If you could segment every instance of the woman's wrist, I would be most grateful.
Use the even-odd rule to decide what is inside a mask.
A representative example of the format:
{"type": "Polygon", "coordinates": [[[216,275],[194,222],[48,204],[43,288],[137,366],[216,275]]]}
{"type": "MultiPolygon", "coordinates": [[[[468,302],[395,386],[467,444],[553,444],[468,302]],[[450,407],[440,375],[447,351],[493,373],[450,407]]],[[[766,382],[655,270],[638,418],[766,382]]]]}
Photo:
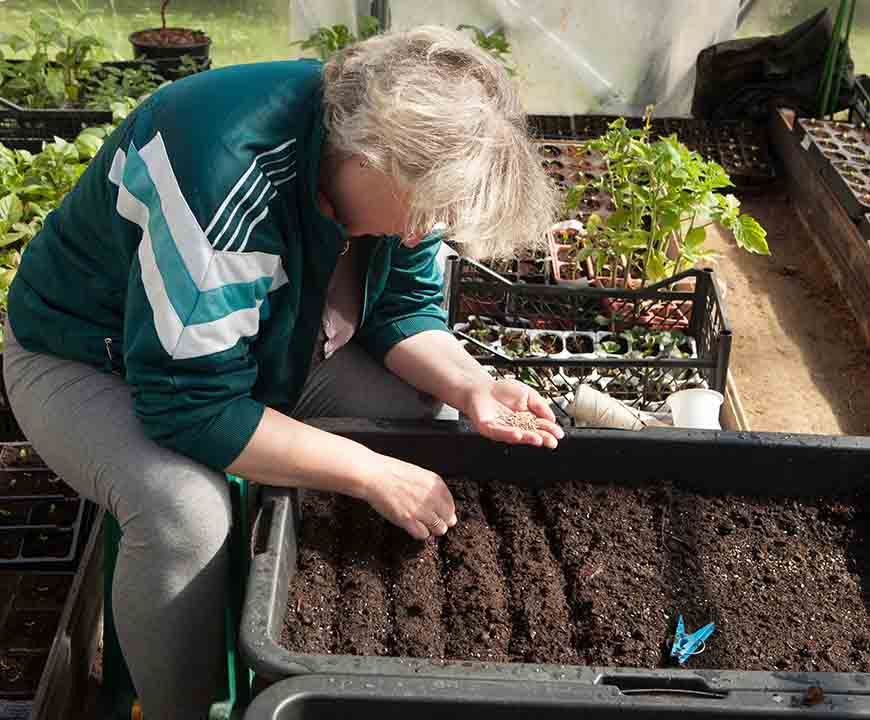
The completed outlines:
{"type": "Polygon", "coordinates": [[[481,367],[479,373],[470,372],[465,374],[452,390],[451,394],[455,400],[447,400],[448,404],[455,408],[464,415],[468,416],[473,396],[477,393],[484,392],[497,381],[481,367]]]}

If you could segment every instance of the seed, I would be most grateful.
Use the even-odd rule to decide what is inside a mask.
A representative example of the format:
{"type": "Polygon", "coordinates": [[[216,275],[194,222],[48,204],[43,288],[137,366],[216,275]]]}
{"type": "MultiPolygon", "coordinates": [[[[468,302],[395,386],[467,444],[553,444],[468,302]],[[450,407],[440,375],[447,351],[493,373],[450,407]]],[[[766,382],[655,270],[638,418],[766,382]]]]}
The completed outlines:
{"type": "Polygon", "coordinates": [[[528,431],[532,431],[537,430],[536,417],[533,413],[527,412],[503,412],[498,415],[497,420],[502,424],[528,431]]]}

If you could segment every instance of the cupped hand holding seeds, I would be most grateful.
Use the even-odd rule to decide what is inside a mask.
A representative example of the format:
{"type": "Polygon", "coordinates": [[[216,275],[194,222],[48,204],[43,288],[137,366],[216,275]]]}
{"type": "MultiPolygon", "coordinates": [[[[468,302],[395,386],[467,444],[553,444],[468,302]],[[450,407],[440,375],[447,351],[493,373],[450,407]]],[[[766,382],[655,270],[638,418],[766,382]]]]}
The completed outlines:
{"type": "Polygon", "coordinates": [[[522,383],[511,380],[503,380],[483,385],[472,393],[465,411],[480,434],[497,441],[555,449],[564,432],[558,424],[548,403],[536,392],[522,383]]]}

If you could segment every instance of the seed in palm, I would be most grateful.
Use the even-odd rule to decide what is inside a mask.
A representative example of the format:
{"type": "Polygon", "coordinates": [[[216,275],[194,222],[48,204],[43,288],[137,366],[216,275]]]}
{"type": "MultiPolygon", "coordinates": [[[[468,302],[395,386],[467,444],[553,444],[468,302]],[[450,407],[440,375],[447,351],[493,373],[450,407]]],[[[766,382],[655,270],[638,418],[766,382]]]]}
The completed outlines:
{"type": "Polygon", "coordinates": [[[501,424],[527,431],[534,431],[537,429],[536,416],[530,412],[511,412],[505,411],[498,414],[497,421],[501,424]]]}

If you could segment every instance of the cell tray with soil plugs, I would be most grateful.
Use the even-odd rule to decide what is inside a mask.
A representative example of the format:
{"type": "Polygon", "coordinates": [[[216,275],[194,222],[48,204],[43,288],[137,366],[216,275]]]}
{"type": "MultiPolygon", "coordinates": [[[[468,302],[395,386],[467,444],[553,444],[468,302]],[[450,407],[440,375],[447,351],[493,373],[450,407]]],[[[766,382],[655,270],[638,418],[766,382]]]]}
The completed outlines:
{"type": "Polygon", "coordinates": [[[319,425],[444,474],[455,496],[460,522],[443,538],[422,544],[409,539],[361,504],[333,496],[277,491],[265,494],[254,541],[255,551],[242,626],[242,649],[263,684],[309,673],[508,680],[513,683],[557,682],[616,686],[611,691],[633,696],[662,691],[710,696],[713,708],[724,709],[743,692],[800,693],[818,685],[826,695],[829,710],[839,710],[841,701],[870,700],[867,586],[870,581],[870,551],[864,550],[868,504],[863,495],[870,444],[866,439],[655,429],[639,432],[570,430],[556,452],[497,445],[456,424],[419,426],[334,420],[319,425]],[[717,627],[701,655],[691,657],[683,670],[669,653],[679,614],[690,631],[712,621],[717,627]]]}
{"type": "Polygon", "coordinates": [[[0,567],[9,566],[21,567],[51,565],[57,569],[73,567],[87,534],[94,512],[94,506],[81,498],[58,475],[51,471],[27,442],[0,444],[0,567]]]}

